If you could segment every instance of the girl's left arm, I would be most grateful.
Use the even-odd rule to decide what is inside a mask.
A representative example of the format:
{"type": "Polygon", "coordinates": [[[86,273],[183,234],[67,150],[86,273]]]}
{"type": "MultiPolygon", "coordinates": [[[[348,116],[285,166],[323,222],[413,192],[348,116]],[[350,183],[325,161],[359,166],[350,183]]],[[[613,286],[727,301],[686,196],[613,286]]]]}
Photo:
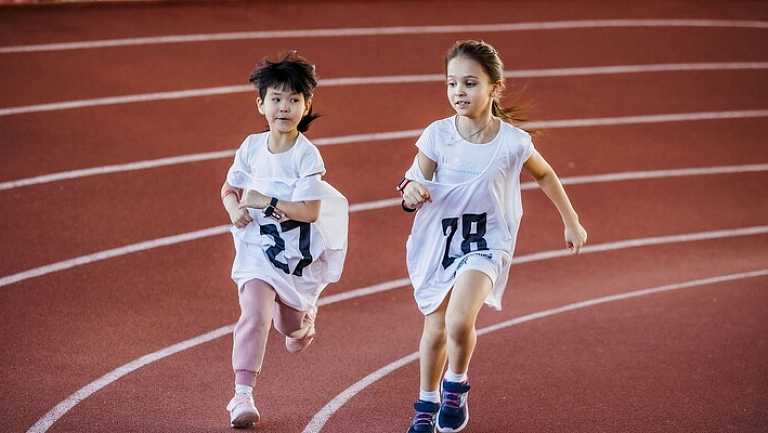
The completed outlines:
{"type": "MultiPolygon", "coordinates": [[[[321,200],[301,201],[290,202],[292,201],[279,200],[275,207],[284,214],[286,219],[310,223],[316,222],[320,214],[321,200]]],[[[272,197],[267,196],[256,190],[248,190],[239,205],[240,208],[247,208],[264,209],[270,204],[272,197]]]]}
{"type": "Polygon", "coordinates": [[[537,183],[547,196],[557,208],[560,214],[565,227],[564,233],[566,244],[573,254],[578,254],[581,248],[587,240],[587,233],[580,223],[577,215],[556,173],[543,157],[534,149],[532,154],[524,164],[524,168],[531,174],[537,183]]]}

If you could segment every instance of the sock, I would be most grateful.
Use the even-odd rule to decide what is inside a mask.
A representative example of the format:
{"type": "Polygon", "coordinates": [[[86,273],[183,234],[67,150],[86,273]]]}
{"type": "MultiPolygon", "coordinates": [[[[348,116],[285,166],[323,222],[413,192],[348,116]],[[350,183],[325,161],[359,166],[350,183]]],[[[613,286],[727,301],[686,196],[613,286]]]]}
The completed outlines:
{"type": "Polygon", "coordinates": [[[419,400],[427,402],[436,403],[440,403],[440,393],[438,390],[432,391],[425,391],[420,388],[419,396],[419,400]]]}
{"type": "Polygon", "coordinates": [[[253,388],[251,386],[239,384],[235,384],[235,393],[238,394],[248,394],[252,395],[253,388]]]}
{"type": "Polygon", "coordinates": [[[464,382],[468,380],[468,376],[466,372],[460,374],[455,372],[449,367],[446,372],[444,378],[446,381],[453,382],[460,382],[458,383],[464,382]]]}

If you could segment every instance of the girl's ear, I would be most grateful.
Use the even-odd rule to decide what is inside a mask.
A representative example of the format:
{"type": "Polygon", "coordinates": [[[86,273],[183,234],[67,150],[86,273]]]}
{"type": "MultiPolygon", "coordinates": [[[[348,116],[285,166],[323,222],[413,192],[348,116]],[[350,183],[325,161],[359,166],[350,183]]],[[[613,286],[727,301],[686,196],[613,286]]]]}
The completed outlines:
{"type": "Polygon", "coordinates": [[[495,98],[499,97],[501,93],[503,90],[503,84],[499,81],[498,81],[493,84],[492,89],[492,97],[495,98]]]}
{"type": "Polygon", "coordinates": [[[309,112],[312,105],[312,99],[308,99],[305,103],[305,107],[304,112],[302,117],[307,115],[309,112]]]}
{"type": "Polygon", "coordinates": [[[260,114],[264,115],[263,102],[264,101],[260,98],[262,97],[257,97],[257,107],[260,114]]]}

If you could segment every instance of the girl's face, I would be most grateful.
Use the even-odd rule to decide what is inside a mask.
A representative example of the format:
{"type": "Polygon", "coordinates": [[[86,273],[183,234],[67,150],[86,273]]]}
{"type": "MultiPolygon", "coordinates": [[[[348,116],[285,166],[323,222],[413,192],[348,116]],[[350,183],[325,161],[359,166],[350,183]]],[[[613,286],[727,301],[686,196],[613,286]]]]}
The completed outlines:
{"type": "Polygon", "coordinates": [[[265,116],[270,127],[271,131],[282,133],[291,133],[296,130],[301,119],[308,113],[311,106],[311,100],[305,100],[304,95],[285,88],[270,87],[264,99],[258,97],[258,109],[261,114],[265,116]]]}
{"type": "Polygon", "coordinates": [[[493,83],[480,64],[473,60],[464,56],[458,56],[449,61],[447,67],[447,94],[449,101],[457,114],[471,118],[482,117],[491,112],[491,105],[495,94],[499,89],[499,83],[493,83]]]}

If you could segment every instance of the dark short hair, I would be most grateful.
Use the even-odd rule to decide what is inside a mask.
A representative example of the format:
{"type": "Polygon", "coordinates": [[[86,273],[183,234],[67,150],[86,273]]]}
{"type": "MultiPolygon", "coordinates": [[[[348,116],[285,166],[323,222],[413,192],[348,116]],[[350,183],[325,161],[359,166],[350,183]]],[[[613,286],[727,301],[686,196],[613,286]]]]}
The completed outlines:
{"type": "MultiPolygon", "coordinates": [[[[315,66],[310,63],[295,51],[289,51],[281,54],[276,61],[271,61],[266,58],[259,62],[249,76],[249,80],[257,89],[261,98],[265,98],[269,88],[275,88],[300,93],[304,96],[305,100],[311,99],[318,80],[315,70],[315,66]]],[[[307,132],[309,124],[319,116],[312,113],[312,106],[309,111],[301,120],[298,126],[299,132],[307,132]]]]}

